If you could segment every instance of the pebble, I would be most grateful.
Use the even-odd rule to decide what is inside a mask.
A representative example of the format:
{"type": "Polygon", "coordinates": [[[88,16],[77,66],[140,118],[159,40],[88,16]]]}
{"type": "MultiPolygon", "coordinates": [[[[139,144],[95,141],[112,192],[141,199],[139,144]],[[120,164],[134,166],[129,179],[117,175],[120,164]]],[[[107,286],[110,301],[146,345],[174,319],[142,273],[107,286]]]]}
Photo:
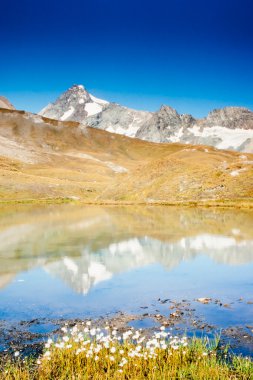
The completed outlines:
{"type": "Polygon", "coordinates": [[[204,304],[208,304],[211,300],[211,298],[204,297],[202,298],[198,298],[197,301],[204,304]]]}

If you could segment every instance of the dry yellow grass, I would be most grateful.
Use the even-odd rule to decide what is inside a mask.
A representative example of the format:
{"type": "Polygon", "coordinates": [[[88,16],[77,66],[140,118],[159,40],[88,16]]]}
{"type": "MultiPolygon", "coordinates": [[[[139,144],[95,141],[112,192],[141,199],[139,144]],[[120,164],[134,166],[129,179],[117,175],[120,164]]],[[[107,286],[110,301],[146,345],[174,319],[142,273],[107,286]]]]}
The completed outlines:
{"type": "Polygon", "coordinates": [[[211,147],[176,144],[155,144],[82,126],[73,122],[63,122],[42,118],[36,120],[37,116],[18,111],[0,110],[0,201],[18,201],[72,199],[94,203],[133,203],[192,204],[201,203],[207,205],[244,205],[252,208],[253,190],[253,155],[227,151],[221,151],[211,147]]]}

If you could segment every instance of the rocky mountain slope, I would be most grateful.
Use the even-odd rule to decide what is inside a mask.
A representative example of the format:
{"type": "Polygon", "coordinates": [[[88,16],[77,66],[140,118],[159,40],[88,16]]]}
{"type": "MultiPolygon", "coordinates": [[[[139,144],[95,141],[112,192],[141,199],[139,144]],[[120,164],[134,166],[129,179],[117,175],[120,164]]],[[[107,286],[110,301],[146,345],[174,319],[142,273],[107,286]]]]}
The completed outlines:
{"type": "Polygon", "coordinates": [[[0,108],[10,109],[14,110],[15,108],[9,101],[8,99],[2,96],[0,96],[0,108]]]}
{"type": "Polygon", "coordinates": [[[172,107],[163,106],[158,112],[154,113],[153,117],[138,130],[136,137],[144,140],[156,142],[180,142],[188,144],[202,144],[214,146],[220,149],[228,149],[237,150],[243,152],[253,152],[253,112],[245,108],[235,107],[228,107],[210,112],[206,118],[200,119],[195,119],[190,115],[179,115],[172,107]]]}
{"type": "Polygon", "coordinates": [[[127,108],[114,103],[110,103],[104,100],[99,99],[88,93],[88,91],[81,85],[74,85],[60,96],[54,103],[49,105],[39,112],[39,115],[58,120],[70,120],[80,122],[86,125],[97,128],[134,137],[141,125],[149,119],[153,115],[150,112],[138,111],[127,108]]]}
{"type": "Polygon", "coordinates": [[[191,115],[186,114],[180,115],[174,108],[167,106],[162,106],[158,111],[153,113],[144,111],[139,111],[127,108],[115,103],[109,103],[103,100],[98,99],[88,93],[82,85],[74,85],[57,99],[55,103],[49,105],[40,112],[40,115],[59,120],[70,120],[80,122],[89,126],[153,142],[180,142],[188,144],[202,144],[214,146],[220,149],[228,149],[237,150],[243,152],[253,152],[253,112],[245,108],[237,107],[228,107],[210,112],[206,118],[200,119],[196,119],[191,115]]]}
{"type": "Polygon", "coordinates": [[[45,116],[49,118],[65,121],[70,120],[79,122],[83,122],[87,117],[95,114],[102,111],[105,106],[108,102],[94,97],[86,91],[86,89],[81,85],[74,85],[60,96],[54,103],[47,106],[39,112],[39,115],[45,116]]]}
{"type": "Polygon", "coordinates": [[[126,107],[121,106],[115,103],[111,103],[97,114],[89,117],[83,121],[86,125],[104,130],[111,132],[125,135],[131,137],[135,137],[138,131],[142,125],[150,120],[152,116],[151,112],[133,110],[126,107]]]}
{"type": "Polygon", "coordinates": [[[251,202],[253,195],[253,155],[227,151],[220,151],[211,147],[176,144],[156,144],[88,127],[76,122],[52,120],[22,111],[15,111],[0,109],[0,201],[34,199],[59,199],[81,200],[87,202],[155,203],[200,202],[251,202]]]}

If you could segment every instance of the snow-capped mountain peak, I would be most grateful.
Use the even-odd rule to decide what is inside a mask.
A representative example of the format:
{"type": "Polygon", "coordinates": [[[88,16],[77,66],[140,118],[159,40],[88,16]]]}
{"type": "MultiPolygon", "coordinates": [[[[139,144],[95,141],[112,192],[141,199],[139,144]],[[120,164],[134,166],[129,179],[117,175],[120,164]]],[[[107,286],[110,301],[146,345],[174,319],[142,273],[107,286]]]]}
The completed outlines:
{"type": "Polygon", "coordinates": [[[112,132],[134,137],[140,127],[144,122],[148,121],[152,114],[151,112],[133,110],[115,103],[110,103],[106,100],[100,99],[90,94],[83,85],[74,85],[61,95],[54,103],[50,104],[40,111],[39,114],[45,117],[61,120],[67,120],[76,121],[87,125],[112,132]]]}
{"type": "Polygon", "coordinates": [[[94,115],[102,111],[104,107],[109,103],[104,100],[96,98],[87,91],[83,85],[74,85],[65,92],[53,103],[51,103],[39,112],[40,115],[50,118],[54,119],[63,120],[72,120],[80,122],[83,122],[86,117],[94,115]]]}

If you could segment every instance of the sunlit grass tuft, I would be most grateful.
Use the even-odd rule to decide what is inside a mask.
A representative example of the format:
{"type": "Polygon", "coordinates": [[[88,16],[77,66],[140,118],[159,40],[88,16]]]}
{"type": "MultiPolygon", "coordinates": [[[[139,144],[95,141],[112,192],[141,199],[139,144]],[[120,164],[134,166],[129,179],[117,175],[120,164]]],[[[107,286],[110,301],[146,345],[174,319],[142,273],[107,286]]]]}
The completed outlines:
{"type": "Polygon", "coordinates": [[[12,379],[19,380],[41,379],[45,380],[54,379],[90,379],[94,380],[105,379],[197,379],[253,379],[253,364],[250,359],[232,356],[228,357],[225,352],[219,352],[218,340],[200,339],[193,338],[189,341],[186,337],[173,336],[163,325],[159,331],[150,337],[146,337],[143,331],[131,329],[122,333],[111,329],[107,326],[103,329],[92,327],[90,321],[81,326],[71,328],[63,327],[64,336],[55,342],[51,338],[46,343],[43,355],[36,359],[21,359],[18,352],[14,353],[14,358],[2,364],[0,379],[12,379]]]}

